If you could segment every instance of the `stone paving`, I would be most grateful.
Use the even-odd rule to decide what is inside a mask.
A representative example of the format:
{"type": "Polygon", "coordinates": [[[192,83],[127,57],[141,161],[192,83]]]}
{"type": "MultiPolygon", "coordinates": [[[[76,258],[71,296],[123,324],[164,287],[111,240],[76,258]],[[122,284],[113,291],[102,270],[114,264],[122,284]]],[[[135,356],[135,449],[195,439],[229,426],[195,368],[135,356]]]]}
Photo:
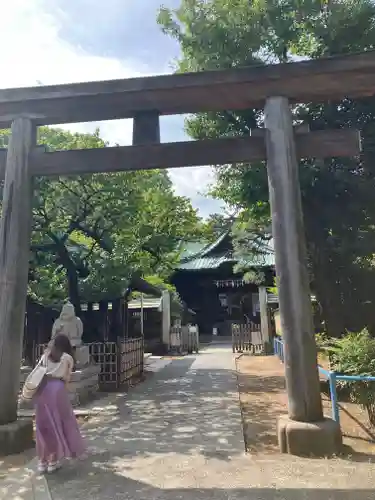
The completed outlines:
{"type": "Polygon", "coordinates": [[[128,395],[118,395],[112,403],[119,409],[116,413],[98,415],[84,427],[91,453],[90,458],[81,462],[69,464],[46,480],[35,476],[31,466],[23,472],[23,477],[7,481],[0,492],[0,498],[24,500],[81,500],[85,498],[92,500],[126,499],[185,500],[279,500],[283,499],[294,500],[373,500],[375,496],[373,464],[358,461],[301,459],[275,454],[245,455],[234,361],[230,348],[222,344],[208,348],[198,355],[173,360],[165,364],[143,383],[132,389],[128,395]]]}

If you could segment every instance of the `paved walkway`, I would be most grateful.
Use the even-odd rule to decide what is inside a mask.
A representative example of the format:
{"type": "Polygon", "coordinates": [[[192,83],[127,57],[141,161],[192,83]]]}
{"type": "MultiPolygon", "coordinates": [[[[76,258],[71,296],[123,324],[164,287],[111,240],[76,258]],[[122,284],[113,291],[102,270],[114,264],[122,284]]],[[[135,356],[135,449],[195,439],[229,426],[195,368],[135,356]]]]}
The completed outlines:
{"type": "Polygon", "coordinates": [[[229,347],[218,345],[209,348],[199,355],[174,360],[126,395],[117,398],[118,413],[101,416],[91,421],[84,429],[92,454],[86,461],[69,465],[54,475],[48,476],[48,488],[45,480],[33,481],[34,492],[21,490],[21,483],[17,484],[18,497],[9,491],[2,498],[70,500],[111,500],[115,499],[140,500],[225,500],[298,500],[372,500],[375,494],[372,464],[337,460],[302,460],[287,456],[271,455],[245,455],[240,412],[233,357],[229,347]]]}

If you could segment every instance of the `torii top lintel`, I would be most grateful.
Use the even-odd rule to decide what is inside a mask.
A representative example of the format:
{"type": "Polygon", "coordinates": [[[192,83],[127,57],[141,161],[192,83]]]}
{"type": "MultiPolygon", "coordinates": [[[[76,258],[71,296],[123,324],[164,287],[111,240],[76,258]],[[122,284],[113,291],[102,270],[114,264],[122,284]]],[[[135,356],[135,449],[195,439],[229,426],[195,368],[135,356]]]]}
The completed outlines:
{"type": "Polygon", "coordinates": [[[0,127],[8,126],[16,116],[28,116],[38,124],[56,124],[130,118],[143,111],[156,111],[161,115],[182,114],[208,111],[237,110],[263,106],[266,98],[275,95],[288,97],[293,102],[319,102],[347,97],[371,96],[375,94],[375,50],[351,55],[299,62],[193,73],[167,75],[129,79],[0,90],[0,127]]]}

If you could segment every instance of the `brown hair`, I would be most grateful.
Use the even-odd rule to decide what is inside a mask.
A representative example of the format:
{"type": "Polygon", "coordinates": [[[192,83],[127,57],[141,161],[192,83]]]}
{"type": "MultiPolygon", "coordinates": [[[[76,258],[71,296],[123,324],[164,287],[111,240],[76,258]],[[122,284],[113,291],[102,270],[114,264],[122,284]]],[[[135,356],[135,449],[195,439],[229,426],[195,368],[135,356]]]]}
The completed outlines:
{"type": "Polygon", "coordinates": [[[73,357],[73,350],[69,339],[66,335],[58,334],[54,339],[48,356],[51,361],[56,363],[59,362],[63,354],[66,353],[73,357]]]}

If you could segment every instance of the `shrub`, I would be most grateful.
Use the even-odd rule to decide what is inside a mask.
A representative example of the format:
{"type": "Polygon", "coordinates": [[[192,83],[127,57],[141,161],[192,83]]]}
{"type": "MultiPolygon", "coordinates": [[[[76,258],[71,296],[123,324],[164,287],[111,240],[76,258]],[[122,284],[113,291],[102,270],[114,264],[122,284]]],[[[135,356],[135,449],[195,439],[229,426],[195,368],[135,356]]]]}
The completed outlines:
{"type": "Polygon", "coordinates": [[[330,338],[325,334],[327,333],[319,333],[315,334],[315,339],[318,352],[324,352],[328,353],[332,342],[330,338]]]}
{"type": "MultiPolygon", "coordinates": [[[[340,339],[330,339],[329,345],[327,349],[330,355],[331,369],[335,372],[348,375],[375,376],[375,339],[371,337],[367,329],[357,333],[349,333],[340,339]]],[[[375,382],[369,382],[343,381],[337,381],[341,386],[349,389],[352,401],[361,405],[366,408],[371,425],[375,425],[375,382]]]]}

